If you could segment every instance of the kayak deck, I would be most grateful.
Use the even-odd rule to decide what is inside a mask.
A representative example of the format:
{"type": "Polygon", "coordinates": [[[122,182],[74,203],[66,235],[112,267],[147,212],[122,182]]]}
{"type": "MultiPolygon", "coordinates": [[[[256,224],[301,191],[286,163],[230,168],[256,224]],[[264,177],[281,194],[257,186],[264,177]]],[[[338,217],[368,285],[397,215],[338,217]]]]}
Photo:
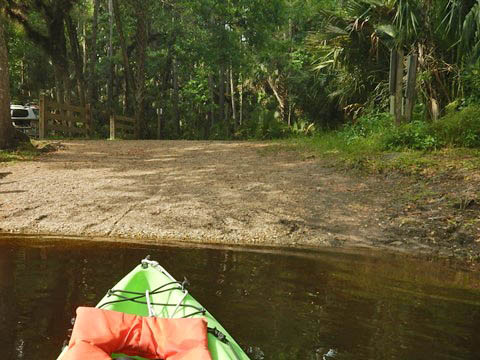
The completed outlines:
{"type": "Polygon", "coordinates": [[[216,319],[191,296],[186,288],[188,284],[186,280],[182,282],[177,281],[161,266],[156,261],[152,261],[147,258],[114,286],[102,299],[96,307],[103,309],[143,316],[154,316],[164,318],[182,318],[201,317],[207,320],[209,329],[208,338],[208,346],[213,360],[249,360],[247,355],[216,319]]]}

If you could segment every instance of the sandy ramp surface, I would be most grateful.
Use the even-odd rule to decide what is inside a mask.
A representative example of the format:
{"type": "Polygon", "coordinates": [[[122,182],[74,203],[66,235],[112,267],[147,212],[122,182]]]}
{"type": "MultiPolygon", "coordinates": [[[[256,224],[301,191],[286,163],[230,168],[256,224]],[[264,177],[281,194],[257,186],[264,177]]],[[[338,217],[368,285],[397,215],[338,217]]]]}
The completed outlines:
{"type": "Polygon", "coordinates": [[[324,246],[322,245],[368,245],[383,236],[376,214],[382,206],[382,196],[375,191],[377,185],[374,180],[359,179],[324,166],[316,159],[303,160],[295,153],[268,151],[266,143],[233,142],[145,141],[67,141],[59,151],[43,155],[34,161],[0,165],[0,231],[65,235],[83,235],[166,240],[224,243],[324,246]]]}

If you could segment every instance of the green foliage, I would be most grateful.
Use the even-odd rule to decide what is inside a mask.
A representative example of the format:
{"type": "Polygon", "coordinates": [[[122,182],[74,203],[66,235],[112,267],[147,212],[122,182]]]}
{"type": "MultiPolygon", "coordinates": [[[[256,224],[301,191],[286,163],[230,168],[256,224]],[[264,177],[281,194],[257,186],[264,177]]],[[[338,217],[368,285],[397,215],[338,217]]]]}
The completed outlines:
{"type": "Polygon", "coordinates": [[[439,142],[433,133],[430,125],[423,121],[412,121],[411,123],[403,124],[397,127],[393,127],[387,132],[383,134],[382,141],[383,149],[388,150],[404,150],[408,149],[417,150],[432,150],[439,147],[439,142]]]}
{"type": "Polygon", "coordinates": [[[260,140],[273,139],[279,139],[284,138],[290,135],[291,131],[285,123],[280,119],[278,119],[278,114],[274,111],[265,109],[261,107],[257,107],[249,116],[244,123],[239,129],[236,134],[236,138],[243,139],[256,139],[260,140]]]}
{"type": "Polygon", "coordinates": [[[25,161],[31,161],[42,152],[41,148],[45,144],[35,144],[35,145],[29,142],[22,142],[14,151],[6,150],[0,150],[0,163],[4,162],[25,161]],[[38,145],[43,145],[39,147],[38,145]]]}
{"type": "Polygon", "coordinates": [[[53,85],[53,74],[49,65],[48,60],[41,49],[26,38],[20,26],[11,23],[7,28],[9,60],[10,79],[10,83],[12,103],[19,104],[34,103],[38,103],[38,101],[41,90],[53,85]]]}
{"type": "MultiPolygon", "coordinates": [[[[368,143],[372,149],[391,150],[416,150],[429,151],[447,146],[462,147],[480,147],[480,105],[472,105],[459,111],[452,110],[437,122],[432,123],[421,120],[417,120],[396,126],[390,114],[382,113],[364,115],[354,124],[345,127],[339,132],[340,140],[354,147],[361,143],[364,145],[368,143]]],[[[456,108],[456,104],[452,104],[452,108],[456,108]]]]}
{"type": "Polygon", "coordinates": [[[386,133],[394,127],[393,122],[392,116],[388,113],[374,113],[362,116],[354,123],[350,125],[345,126],[341,132],[342,136],[347,143],[352,143],[362,138],[373,137],[378,136],[376,135],[386,133]]]}
{"type": "Polygon", "coordinates": [[[433,123],[417,119],[409,123],[395,125],[391,115],[387,113],[376,113],[363,115],[356,123],[344,127],[340,130],[335,132],[319,133],[315,138],[317,148],[324,152],[337,151],[344,154],[353,153],[360,155],[364,153],[373,153],[381,151],[399,151],[412,150],[429,151],[447,147],[480,147],[480,105],[471,105],[459,110],[454,110],[458,104],[452,104],[452,110],[439,120],[433,123]]]}
{"type": "MultiPolygon", "coordinates": [[[[146,137],[156,136],[156,109],[164,109],[162,136],[166,139],[183,137],[189,139],[270,139],[314,134],[319,129],[331,129],[347,123],[333,138],[346,149],[433,149],[446,145],[475,147],[478,141],[474,121],[460,110],[480,101],[480,63],[477,58],[480,48],[480,4],[476,1],[440,0],[432,1],[410,0],[344,0],[341,7],[335,0],[239,0],[235,1],[189,0],[166,2],[143,0],[150,10],[144,18],[135,16],[138,2],[119,2],[119,16],[126,39],[126,46],[135,84],[128,84],[117,23],[112,31],[113,55],[109,57],[110,19],[107,2],[100,2],[94,72],[89,75],[93,14],[92,0],[78,0],[69,14],[76,29],[77,44],[66,34],[65,41],[72,101],[78,102],[77,76],[74,64],[74,50],[80,50],[87,83],[96,79],[92,105],[97,111],[93,122],[98,137],[108,136],[108,119],[98,114],[111,108],[118,114],[132,114],[135,104],[144,99],[146,137]],[[421,53],[417,82],[419,110],[412,123],[396,127],[389,115],[381,112],[389,108],[388,74],[390,49],[400,46],[407,53],[421,53]],[[138,21],[145,21],[148,29],[145,82],[145,93],[128,98],[126,88],[141,89],[135,69],[139,63],[137,27],[138,21]],[[432,126],[426,120],[432,99],[436,100],[447,117],[432,126]],[[108,93],[111,64],[114,68],[113,104],[109,104],[108,93]],[[293,125],[289,130],[286,124],[287,117],[293,125]],[[242,114],[242,124],[238,126],[240,110],[242,114]]],[[[52,58],[25,36],[25,31],[18,22],[10,21],[8,29],[12,97],[21,104],[37,100],[39,92],[56,93],[52,58]]],[[[43,13],[31,4],[50,3],[46,1],[30,2],[28,19],[34,28],[49,37],[43,13]]]]}
{"type": "Polygon", "coordinates": [[[457,147],[480,147],[480,105],[471,105],[457,112],[450,112],[432,125],[433,132],[442,144],[457,147]]]}
{"type": "Polygon", "coordinates": [[[226,138],[226,128],[224,123],[222,122],[217,122],[212,126],[209,139],[210,138],[212,140],[225,140],[226,138]]]}
{"type": "Polygon", "coordinates": [[[467,98],[469,102],[475,102],[480,103],[480,61],[476,61],[475,63],[466,67],[461,74],[461,79],[464,85],[464,91],[466,95],[468,93],[467,98]]]}
{"type": "Polygon", "coordinates": [[[287,125],[282,121],[276,118],[272,112],[264,112],[262,117],[259,122],[259,126],[257,127],[256,138],[261,139],[276,139],[283,138],[289,135],[289,129],[287,125]]]}
{"type": "Polygon", "coordinates": [[[302,119],[302,120],[295,122],[291,130],[293,134],[297,135],[310,136],[314,135],[316,131],[316,128],[314,123],[310,123],[302,119]]]}

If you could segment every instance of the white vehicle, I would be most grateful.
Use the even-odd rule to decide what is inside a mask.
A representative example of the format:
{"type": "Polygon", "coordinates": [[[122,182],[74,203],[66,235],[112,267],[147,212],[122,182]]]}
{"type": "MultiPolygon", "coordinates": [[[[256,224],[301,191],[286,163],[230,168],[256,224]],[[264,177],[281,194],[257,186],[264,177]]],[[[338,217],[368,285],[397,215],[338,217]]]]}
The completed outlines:
{"type": "Polygon", "coordinates": [[[34,137],[38,137],[39,131],[38,132],[39,124],[39,111],[37,107],[33,106],[15,105],[10,105],[11,113],[11,119],[14,127],[28,135],[34,137]]]}

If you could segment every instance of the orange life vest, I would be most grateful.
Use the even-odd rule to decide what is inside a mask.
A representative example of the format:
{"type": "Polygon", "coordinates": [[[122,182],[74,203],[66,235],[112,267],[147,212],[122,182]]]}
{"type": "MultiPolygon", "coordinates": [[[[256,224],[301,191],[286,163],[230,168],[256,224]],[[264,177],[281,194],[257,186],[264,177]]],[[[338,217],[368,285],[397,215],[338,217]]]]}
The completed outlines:
{"type": "Polygon", "coordinates": [[[79,307],[77,311],[77,316],[68,348],[61,360],[111,360],[111,353],[122,353],[129,356],[140,356],[148,359],[183,360],[212,360],[208,350],[207,331],[207,324],[205,320],[200,318],[182,319],[167,319],[151,317],[144,317],[95,308],[79,307]]]}

